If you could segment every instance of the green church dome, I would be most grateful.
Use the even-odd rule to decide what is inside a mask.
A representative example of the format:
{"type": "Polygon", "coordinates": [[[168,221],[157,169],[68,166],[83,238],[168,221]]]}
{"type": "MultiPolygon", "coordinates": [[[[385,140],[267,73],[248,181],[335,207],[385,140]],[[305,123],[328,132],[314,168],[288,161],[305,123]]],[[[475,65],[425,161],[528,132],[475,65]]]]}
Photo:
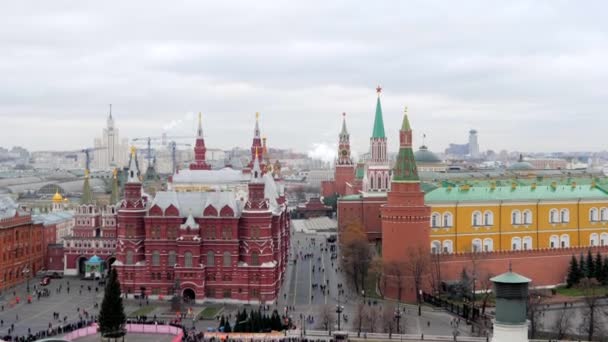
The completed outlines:
{"type": "Polygon", "coordinates": [[[523,160],[523,155],[520,155],[519,161],[509,166],[508,170],[519,171],[530,170],[534,170],[534,166],[530,163],[523,160]]]}
{"type": "Polygon", "coordinates": [[[428,149],[425,145],[422,145],[414,154],[415,161],[418,163],[423,163],[427,164],[434,163],[442,163],[442,160],[434,153],[429,150],[428,149]]]}

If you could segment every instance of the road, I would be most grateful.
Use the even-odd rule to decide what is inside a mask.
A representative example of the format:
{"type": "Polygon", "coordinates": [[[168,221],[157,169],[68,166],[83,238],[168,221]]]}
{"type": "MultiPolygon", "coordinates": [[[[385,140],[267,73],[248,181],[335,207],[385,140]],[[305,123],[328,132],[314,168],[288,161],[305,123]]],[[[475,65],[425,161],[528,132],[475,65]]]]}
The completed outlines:
{"type": "MultiPolygon", "coordinates": [[[[337,271],[338,265],[336,260],[332,264],[331,253],[323,236],[295,232],[292,236],[291,256],[297,256],[297,262],[291,261],[288,267],[281,297],[278,301],[278,305],[284,313],[286,305],[296,309],[288,312],[298,327],[303,326],[305,322],[301,321],[300,317],[314,316],[314,323],[306,323],[308,329],[318,329],[322,328],[320,313],[327,304],[333,313],[338,303],[344,307],[344,314],[350,319],[345,323],[341,318],[341,328],[356,331],[354,324],[357,305],[363,302],[363,298],[359,295],[349,291],[343,274],[337,271]],[[324,284],[328,284],[328,292],[324,295],[319,288],[313,289],[312,284],[324,284]],[[343,294],[339,291],[338,284],[342,284],[343,294]],[[302,258],[307,254],[312,254],[310,258],[302,258]]],[[[450,336],[454,333],[453,322],[455,317],[442,310],[434,310],[428,307],[423,307],[422,316],[417,315],[418,307],[413,305],[399,304],[404,313],[401,322],[406,331],[413,334],[445,335],[450,336]]],[[[367,299],[366,304],[367,310],[376,310],[379,314],[383,305],[388,305],[384,301],[367,299]]],[[[463,324],[459,324],[459,336],[470,336],[470,327],[463,324]]],[[[376,332],[381,328],[381,322],[377,323],[376,332]]]]}

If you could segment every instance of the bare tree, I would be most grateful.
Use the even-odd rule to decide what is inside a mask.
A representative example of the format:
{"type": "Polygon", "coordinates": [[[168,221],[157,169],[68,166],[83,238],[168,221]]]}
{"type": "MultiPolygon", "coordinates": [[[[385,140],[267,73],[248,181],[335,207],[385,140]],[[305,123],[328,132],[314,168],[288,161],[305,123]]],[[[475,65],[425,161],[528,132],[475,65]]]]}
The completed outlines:
{"type": "Polygon", "coordinates": [[[334,314],[330,305],[323,305],[320,312],[320,320],[323,329],[328,331],[331,332],[331,328],[334,324],[335,320],[334,314]]]}
{"type": "Polygon", "coordinates": [[[420,247],[416,249],[410,250],[409,257],[406,265],[406,269],[409,274],[413,278],[415,287],[417,301],[418,305],[421,302],[420,293],[422,286],[422,280],[423,276],[428,269],[429,261],[429,253],[420,247]]]}
{"type": "Polygon", "coordinates": [[[383,298],[384,296],[384,288],[386,285],[386,280],[384,275],[385,271],[385,266],[381,256],[380,256],[374,252],[374,255],[370,264],[370,268],[369,272],[375,275],[376,281],[375,285],[379,295],[383,298]]]}
{"type": "Polygon", "coordinates": [[[395,329],[395,306],[392,304],[386,303],[383,308],[382,315],[382,322],[383,332],[387,333],[389,334],[389,338],[391,338],[392,334],[395,329]]]}
{"type": "Polygon", "coordinates": [[[431,277],[430,279],[431,283],[431,287],[436,295],[441,295],[441,284],[442,280],[441,273],[441,259],[442,255],[440,250],[435,253],[431,254],[430,261],[430,265],[431,277]]]}
{"type": "Polygon", "coordinates": [[[595,278],[584,278],[580,280],[579,285],[583,289],[584,298],[583,302],[585,306],[583,312],[583,320],[579,329],[580,333],[587,334],[587,341],[591,341],[596,335],[601,333],[601,321],[599,303],[599,297],[597,291],[599,284],[595,278]]]}
{"type": "Polygon", "coordinates": [[[341,238],[342,268],[345,272],[350,285],[354,286],[357,293],[361,290],[365,288],[365,284],[372,259],[372,251],[364,231],[360,224],[356,223],[352,223],[347,225],[341,238]]]}
{"type": "Polygon", "coordinates": [[[372,333],[376,332],[376,328],[379,316],[379,313],[377,309],[373,307],[371,307],[367,312],[367,319],[368,323],[367,330],[372,333]]]}
{"type": "Polygon", "coordinates": [[[489,280],[493,277],[492,273],[487,272],[489,273],[484,273],[484,275],[480,277],[480,290],[482,294],[482,308],[481,315],[485,314],[485,312],[489,298],[493,288],[493,284],[491,280],[489,280]]]}
{"type": "Polygon", "coordinates": [[[359,337],[361,333],[363,325],[363,322],[366,321],[367,317],[366,307],[364,303],[359,303],[356,308],[355,316],[355,320],[354,323],[357,328],[357,336],[359,337]]]}
{"type": "Polygon", "coordinates": [[[556,335],[555,337],[559,340],[564,339],[569,332],[571,328],[571,324],[572,316],[573,312],[569,312],[569,309],[563,308],[559,313],[553,326],[552,330],[556,335]]]}
{"type": "Polygon", "coordinates": [[[529,337],[532,339],[536,339],[538,331],[542,329],[542,318],[544,302],[544,298],[540,292],[532,290],[528,296],[528,306],[527,310],[528,320],[530,321],[529,328],[529,337]]]}
{"type": "Polygon", "coordinates": [[[406,268],[404,264],[396,261],[390,261],[385,264],[385,273],[390,277],[390,282],[396,285],[397,289],[397,299],[400,303],[402,300],[402,295],[405,283],[405,272],[406,268]]]}

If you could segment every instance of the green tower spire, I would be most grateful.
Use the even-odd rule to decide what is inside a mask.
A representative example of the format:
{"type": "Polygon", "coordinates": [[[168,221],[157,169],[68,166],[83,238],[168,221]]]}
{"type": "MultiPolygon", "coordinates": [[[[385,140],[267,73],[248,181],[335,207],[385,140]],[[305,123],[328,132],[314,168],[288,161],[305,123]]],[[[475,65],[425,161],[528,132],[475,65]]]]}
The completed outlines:
{"type": "Polygon", "coordinates": [[[412,148],[412,132],[407,114],[407,108],[406,106],[400,133],[400,147],[399,151],[393,172],[393,181],[398,182],[418,182],[420,181],[412,148]]]}
{"type": "Polygon", "coordinates": [[[114,169],[113,172],[112,186],[110,200],[110,204],[114,205],[115,204],[119,201],[119,189],[118,182],[117,169],[114,169]]]}
{"type": "Polygon", "coordinates": [[[376,89],[378,95],[376,109],[375,114],[374,125],[373,129],[372,138],[385,138],[385,132],[384,128],[382,110],[380,98],[380,94],[382,89],[379,85],[376,89]]]}
{"type": "Polygon", "coordinates": [[[83,186],[83,192],[80,201],[81,204],[93,204],[92,191],[89,182],[89,170],[85,169],[84,181],[83,186]]]}

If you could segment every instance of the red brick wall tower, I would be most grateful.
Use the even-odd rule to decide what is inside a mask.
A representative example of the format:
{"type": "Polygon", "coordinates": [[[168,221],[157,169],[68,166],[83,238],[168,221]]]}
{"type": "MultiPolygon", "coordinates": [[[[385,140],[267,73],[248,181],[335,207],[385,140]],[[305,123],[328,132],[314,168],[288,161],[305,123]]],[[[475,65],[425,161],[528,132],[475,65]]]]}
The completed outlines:
{"type": "MultiPolygon", "coordinates": [[[[427,263],[427,259],[430,254],[428,225],[430,213],[430,208],[424,204],[424,194],[421,188],[413,153],[412,148],[412,133],[406,112],[400,132],[400,148],[394,171],[391,190],[388,194],[387,204],[381,207],[382,231],[382,256],[384,262],[397,262],[399,266],[403,268],[407,275],[404,282],[405,286],[402,290],[402,300],[413,301],[417,299],[415,280],[410,270],[414,262],[427,263]]],[[[423,290],[428,286],[429,268],[425,266],[425,271],[419,279],[419,289],[423,290]]],[[[386,292],[389,297],[397,297],[393,281],[388,281],[386,292]]]]}
{"type": "Polygon", "coordinates": [[[124,292],[138,293],[139,289],[133,284],[137,273],[143,271],[143,268],[136,265],[139,261],[145,261],[145,247],[144,249],[145,231],[146,200],[142,195],[142,186],[138,169],[135,151],[132,150],[127,178],[127,182],[124,189],[124,199],[120,204],[117,217],[118,227],[117,231],[118,241],[116,254],[117,262],[115,263],[124,292]]]}
{"type": "Polygon", "coordinates": [[[201,113],[199,113],[199,119],[198,124],[197,137],[194,149],[195,161],[190,166],[190,170],[209,170],[212,168],[206,162],[206,150],[202,127],[202,122],[201,113]]]}

